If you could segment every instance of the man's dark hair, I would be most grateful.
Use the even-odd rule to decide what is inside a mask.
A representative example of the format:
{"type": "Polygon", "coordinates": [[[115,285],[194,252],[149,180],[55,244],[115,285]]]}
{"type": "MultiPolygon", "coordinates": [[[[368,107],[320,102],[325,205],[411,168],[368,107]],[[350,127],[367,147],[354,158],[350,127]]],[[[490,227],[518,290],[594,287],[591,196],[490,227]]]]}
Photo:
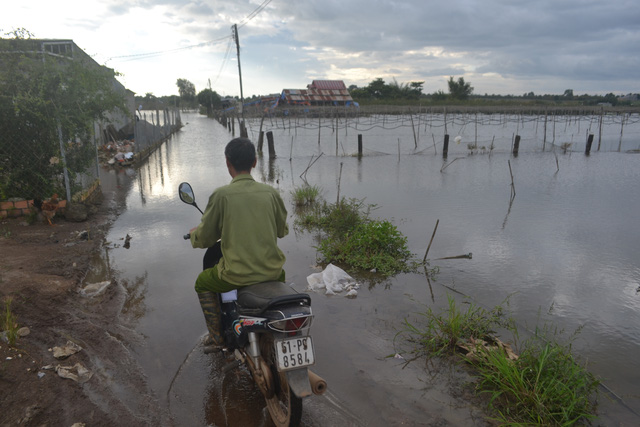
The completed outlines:
{"type": "Polygon", "coordinates": [[[256,159],[256,153],[254,144],[247,138],[235,138],[228,143],[225,149],[225,156],[237,172],[250,172],[256,159]]]}

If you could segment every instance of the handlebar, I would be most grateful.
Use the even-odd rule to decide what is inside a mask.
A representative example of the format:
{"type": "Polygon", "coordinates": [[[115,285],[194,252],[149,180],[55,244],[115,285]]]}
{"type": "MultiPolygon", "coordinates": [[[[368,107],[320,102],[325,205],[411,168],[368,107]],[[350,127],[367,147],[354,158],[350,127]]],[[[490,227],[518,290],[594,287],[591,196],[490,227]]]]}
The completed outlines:
{"type": "Polygon", "coordinates": [[[190,238],[190,233],[186,233],[188,234],[183,235],[183,239],[185,240],[189,240],[190,238]]]}

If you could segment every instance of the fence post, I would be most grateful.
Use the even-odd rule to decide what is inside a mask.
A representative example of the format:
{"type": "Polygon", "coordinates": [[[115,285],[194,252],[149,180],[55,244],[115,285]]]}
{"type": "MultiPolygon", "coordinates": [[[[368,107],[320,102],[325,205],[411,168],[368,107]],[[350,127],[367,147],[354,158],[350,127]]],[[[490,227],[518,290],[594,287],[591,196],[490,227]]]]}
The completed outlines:
{"type": "Polygon", "coordinates": [[[270,158],[275,158],[276,156],[274,145],[274,140],[272,131],[268,131],[266,134],[268,143],[269,157],[270,158]]]}
{"type": "Polygon", "coordinates": [[[358,156],[361,157],[363,153],[363,138],[362,134],[358,134],[358,156]]]}
{"type": "Polygon", "coordinates": [[[257,151],[260,153],[262,153],[263,149],[264,133],[265,132],[261,130],[259,133],[258,142],[257,146],[258,144],[257,151]]]}
{"type": "Polygon", "coordinates": [[[63,172],[65,184],[66,192],[66,199],[69,203],[71,200],[70,183],[68,174],[66,154],[65,152],[63,139],[61,125],[58,119],[58,133],[60,148],[61,155],[63,163],[63,172]]]}
{"type": "Polygon", "coordinates": [[[594,135],[593,134],[589,134],[586,146],[585,154],[590,156],[590,152],[592,145],[594,137],[594,135]]]}
{"type": "Polygon", "coordinates": [[[447,159],[448,153],[449,139],[449,135],[447,134],[446,133],[444,137],[443,152],[443,158],[447,159]]]}
{"type": "Polygon", "coordinates": [[[521,139],[520,135],[516,135],[515,138],[513,150],[513,154],[516,158],[518,155],[519,147],[520,139],[521,139]]]}

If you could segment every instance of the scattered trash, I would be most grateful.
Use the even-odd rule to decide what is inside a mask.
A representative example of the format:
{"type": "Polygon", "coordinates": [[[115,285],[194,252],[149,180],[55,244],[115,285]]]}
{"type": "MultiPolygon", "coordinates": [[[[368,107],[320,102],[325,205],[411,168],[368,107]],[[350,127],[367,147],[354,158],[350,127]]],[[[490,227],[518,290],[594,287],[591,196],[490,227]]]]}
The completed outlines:
{"type": "Polygon", "coordinates": [[[38,376],[39,379],[43,378],[46,374],[42,372],[38,372],[37,376],[38,376]]]}
{"type": "Polygon", "coordinates": [[[84,383],[90,380],[92,373],[80,363],[76,363],[74,366],[70,367],[60,366],[61,365],[56,366],[55,370],[58,375],[63,378],[70,379],[79,383],[84,383]]]}
{"type": "Polygon", "coordinates": [[[82,350],[80,346],[76,344],[71,341],[67,341],[65,345],[61,347],[53,347],[53,356],[57,359],[64,359],[82,350]]]}
{"type": "Polygon", "coordinates": [[[337,267],[332,264],[328,264],[324,271],[312,274],[307,277],[308,286],[308,290],[317,291],[321,289],[326,289],[325,295],[333,295],[347,290],[346,296],[352,298],[357,296],[357,290],[359,286],[354,279],[343,270],[337,267]]]}
{"type": "Polygon", "coordinates": [[[80,293],[88,297],[94,297],[102,294],[111,283],[111,281],[104,281],[102,282],[92,283],[88,284],[83,288],[81,289],[80,293]]]}
{"type": "Polygon", "coordinates": [[[403,359],[404,361],[404,357],[398,353],[397,352],[394,356],[395,359],[403,359]]]}
{"type": "Polygon", "coordinates": [[[126,249],[129,249],[130,247],[130,241],[132,237],[128,234],[127,233],[123,247],[126,249]]]}

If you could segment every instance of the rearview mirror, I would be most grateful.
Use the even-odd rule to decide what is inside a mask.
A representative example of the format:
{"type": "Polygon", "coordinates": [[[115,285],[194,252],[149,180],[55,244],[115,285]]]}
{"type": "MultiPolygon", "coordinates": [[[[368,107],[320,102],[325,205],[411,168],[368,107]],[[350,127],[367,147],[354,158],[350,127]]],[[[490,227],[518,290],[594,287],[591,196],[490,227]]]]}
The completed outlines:
{"type": "Polygon", "coordinates": [[[184,182],[179,185],[179,196],[182,201],[187,204],[191,205],[195,207],[202,213],[203,213],[197,205],[195,199],[195,195],[193,190],[190,184],[186,182],[184,182]]]}

